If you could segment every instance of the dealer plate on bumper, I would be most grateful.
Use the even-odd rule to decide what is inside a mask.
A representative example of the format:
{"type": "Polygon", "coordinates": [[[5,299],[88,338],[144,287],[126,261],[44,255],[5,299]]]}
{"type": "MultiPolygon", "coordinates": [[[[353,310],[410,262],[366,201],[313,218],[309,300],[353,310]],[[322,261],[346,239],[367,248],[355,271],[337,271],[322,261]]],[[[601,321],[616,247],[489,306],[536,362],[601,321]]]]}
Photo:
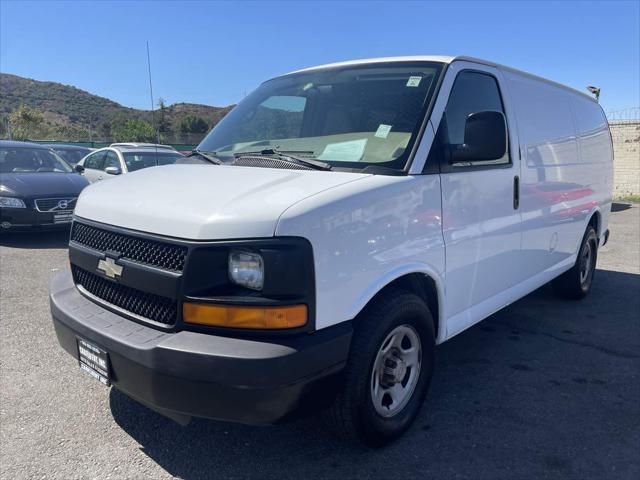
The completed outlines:
{"type": "Polygon", "coordinates": [[[107,352],[94,344],[83,339],[79,338],[77,340],[79,365],[81,369],[106,386],[110,386],[109,369],[109,361],[107,352]]]}
{"type": "Polygon", "coordinates": [[[65,223],[69,223],[72,221],[73,217],[73,211],[62,211],[54,213],[53,218],[53,223],[56,224],[65,223]]]}

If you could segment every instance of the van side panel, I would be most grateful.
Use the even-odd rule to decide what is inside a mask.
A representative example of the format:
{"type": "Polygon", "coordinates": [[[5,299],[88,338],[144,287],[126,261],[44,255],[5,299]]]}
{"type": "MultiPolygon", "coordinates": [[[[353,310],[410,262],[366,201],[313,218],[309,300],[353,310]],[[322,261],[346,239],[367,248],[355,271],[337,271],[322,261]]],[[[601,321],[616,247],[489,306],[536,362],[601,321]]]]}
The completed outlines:
{"type": "Polygon", "coordinates": [[[607,229],[609,216],[611,208],[613,185],[613,148],[607,120],[602,108],[596,103],[576,95],[572,100],[573,111],[576,123],[581,158],[584,163],[592,166],[596,165],[599,180],[602,186],[602,196],[598,198],[599,204],[600,223],[598,231],[601,243],[607,229]]]}
{"type": "Polygon", "coordinates": [[[610,209],[611,189],[611,147],[606,125],[599,106],[588,98],[564,88],[505,69],[504,75],[508,82],[512,100],[517,113],[520,150],[522,160],[520,206],[522,217],[522,266],[524,274],[531,276],[560,265],[564,271],[572,265],[588,221],[593,212],[610,209]]]}
{"type": "MultiPolygon", "coordinates": [[[[310,240],[313,246],[316,281],[316,324],[319,329],[354,318],[367,303],[383,288],[397,278],[410,273],[422,273],[434,279],[442,303],[445,260],[442,232],[440,179],[439,175],[404,176],[400,177],[376,175],[351,184],[327,190],[293,205],[282,214],[275,231],[275,236],[301,236],[310,240]]],[[[444,335],[445,329],[441,328],[439,334],[444,335]]]]}

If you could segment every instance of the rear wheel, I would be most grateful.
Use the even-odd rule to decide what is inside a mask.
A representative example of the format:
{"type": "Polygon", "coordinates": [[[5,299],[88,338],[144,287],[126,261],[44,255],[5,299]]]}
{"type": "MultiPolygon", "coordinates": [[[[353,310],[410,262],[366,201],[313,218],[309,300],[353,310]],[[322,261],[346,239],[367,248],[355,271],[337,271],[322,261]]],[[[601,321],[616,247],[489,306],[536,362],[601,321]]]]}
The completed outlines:
{"type": "Polygon", "coordinates": [[[584,235],[576,261],[573,267],[553,281],[554,291],[561,297],[573,299],[579,299],[583,298],[589,293],[594,277],[597,258],[598,239],[595,229],[589,224],[584,235]]]}
{"type": "Polygon", "coordinates": [[[329,413],[329,419],[335,431],[343,437],[355,438],[369,446],[381,446],[395,439],[408,429],[418,413],[426,395],[432,374],[435,339],[433,321],[427,305],[419,296],[399,289],[393,289],[373,301],[357,318],[349,361],[346,368],[343,388],[329,413]]]}

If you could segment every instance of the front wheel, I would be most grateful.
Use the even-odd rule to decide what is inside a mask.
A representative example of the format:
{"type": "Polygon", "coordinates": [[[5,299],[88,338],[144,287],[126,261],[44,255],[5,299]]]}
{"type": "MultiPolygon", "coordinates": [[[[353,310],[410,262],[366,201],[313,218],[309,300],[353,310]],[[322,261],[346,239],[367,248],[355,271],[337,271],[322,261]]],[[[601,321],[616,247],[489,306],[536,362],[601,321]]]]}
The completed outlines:
{"type": "Polygon", "coordinates": [[[420,297],[404,290],[394,289],[387,292],[373,301],[357,318],[349,361],[346,368],[343,388],[329,413],[330,422],[339,435],[357,439],[366,445],[375,447],[383,445],[395,439],[408,429],[419,412],[427,392],[432,374],[435,343],[434,324],[428,307],[420,297]]]}
{"type": "Polygon", "coordinates": [[[598,239],[595,229],[589,224],[584,235],[575,264],[572,268],[557,278],[553,282],[553,287],[556,294],[562,297],[572,299],[579,299],[583,298],[589,293],[594,277],[597,258],[598,239]]]}

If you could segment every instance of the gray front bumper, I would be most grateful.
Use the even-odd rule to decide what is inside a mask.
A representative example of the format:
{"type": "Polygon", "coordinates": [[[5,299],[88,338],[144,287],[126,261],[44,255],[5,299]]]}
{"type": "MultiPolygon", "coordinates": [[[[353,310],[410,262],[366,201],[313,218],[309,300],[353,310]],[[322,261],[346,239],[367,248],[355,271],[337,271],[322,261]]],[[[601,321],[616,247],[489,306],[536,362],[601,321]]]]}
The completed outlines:
{"type": "Polygon", "coordinates": [[[160,411],[254,424],[276,423],[300,411],[305,411],[330,402],[337,388],[338,374],[345,365],[349,350],[352,328],[349,322],[309,334],[286,338],[282,337],[257,339],[235,338],[186,331],[164,332],[134,322],[103,308],[81,295],[74,285],[69,272],[63,272],[53,279],[50,286],[50,306],[59,344],[77,359],[77,338],[81,337],[103,347],[109,354],[111,379],[114,386],[130,396],[160,411]]]}

